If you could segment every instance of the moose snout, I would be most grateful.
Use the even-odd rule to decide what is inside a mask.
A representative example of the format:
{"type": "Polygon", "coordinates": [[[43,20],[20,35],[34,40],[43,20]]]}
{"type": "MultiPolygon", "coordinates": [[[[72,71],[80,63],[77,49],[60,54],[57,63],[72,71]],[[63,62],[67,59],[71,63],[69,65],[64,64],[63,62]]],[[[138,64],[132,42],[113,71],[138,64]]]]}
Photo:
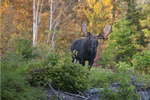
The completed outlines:
{"type": "Polygon", "coordinates": [[[95,49],[93,48],[97,48],[97,42],[95,40],[93,43],[92,41],[91,48],[95,49]]]}

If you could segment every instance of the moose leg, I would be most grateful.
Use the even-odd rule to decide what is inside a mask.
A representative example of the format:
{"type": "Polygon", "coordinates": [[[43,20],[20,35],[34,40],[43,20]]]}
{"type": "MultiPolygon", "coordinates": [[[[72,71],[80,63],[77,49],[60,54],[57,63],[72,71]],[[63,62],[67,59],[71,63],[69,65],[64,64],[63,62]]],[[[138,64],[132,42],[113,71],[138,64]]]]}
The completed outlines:
{"type": "Polygon", "coordinates": [[[81,66],[85,66],[85,60],[81,58],[82,59],[78,62],[81,64],[83,65],[81,66]]]}
{"type": "Polygon", "coordinates": [[[88,66],[89,65],[90,66],[89,69],[90,70],[94,62],[93,60],[89,60],[88,66]]]}
{"type": "Polygon", "coordinates": [[[82,66],[85,66],[85,61],[82,61],[82,66]]]}
{"type": "Polygon", "coordinates": [[[72,59],[72,63],[74,63],[75,58],[73,56],[72,59]]]}

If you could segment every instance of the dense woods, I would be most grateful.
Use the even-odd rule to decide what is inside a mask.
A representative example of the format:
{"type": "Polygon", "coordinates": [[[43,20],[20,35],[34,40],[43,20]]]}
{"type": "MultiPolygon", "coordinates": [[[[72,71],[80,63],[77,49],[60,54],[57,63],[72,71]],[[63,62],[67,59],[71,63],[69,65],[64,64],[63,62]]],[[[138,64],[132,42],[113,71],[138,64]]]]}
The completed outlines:
{"type": "MultiPolygon", "coordinates": [[[[2,0],[0,8],[0,31],[1,45],[0,49],[1,63],[1,100],[48,100],[46,99],[54,100],[60,99],[63,100],[68,100],[53,91],[53,89],[77,94],[82,94],[82,97],[91,98],[88,96],[86,97],[84,93],[91,88],[98,88],[99,90],[103,88],[103,92],[100,92],[99,100],[138,100],[141,98],[145,100],[149,100],[150,98],[146,99],[142,94],[142,90],[146,90],[150,89],[150,0],[2,0]],[[94,35],[98,35],[100,33],[104,34],[106,24],[112,25],[112,30],[105,40],[101,39],[98,40],[99,44],[97,48],[97,54],[92,67],[89,71],[87,61],[84,67],[78,63],[72,63],[72,55],[70,47],[74,40],[83,38],[82,25],[85,22],[87,26],[86,32],[90,32],[94,35]],[[109,89],[109,86],[115,82],[119,82],[119,87],[116,88],[118,92],[109,89]],[[54,93],[48,97],[46,89],[51,89],[54,93]],[[142,84],[142,88],[137,85],[138,84],[142,84]],[[134,79],[134,85],[133,82],[133,77],[134,79]]],[[[147,95],[150,95],[149,91],[147,95]]]]}

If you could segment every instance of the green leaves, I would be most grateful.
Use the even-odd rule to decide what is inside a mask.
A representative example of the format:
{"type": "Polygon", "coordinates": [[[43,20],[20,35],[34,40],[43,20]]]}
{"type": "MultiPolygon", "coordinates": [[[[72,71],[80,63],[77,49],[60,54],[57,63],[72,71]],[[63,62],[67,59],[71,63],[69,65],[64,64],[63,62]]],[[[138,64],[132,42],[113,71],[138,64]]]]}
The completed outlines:
{"type": "Polygon", "coordinates": [[[104,86],[104,91],[100,94],[101,98],[104,98],[104,100],[112,100],[110,99],[115,100],[137,100],[139,98],[138,94],[134,92],[134,88],[136,88],[129,82],[131,82],[130,78],[127,77],[122,75],[121,77],[122,77],[120,81],[119,82],[120,84],[121,85],[115,88],[118,92],[114,92],[112,89],[111,90],[109,85],[107,82],[104,86]]]}
{"type": "MultiPolygon", "coordinates": [[[[1,94],[2,92],[1,98],[4,100],[35,100],[39,99],[44,100],[46,99],[46,95],[45,97],[44,92],[41,91],[41,87],[40,89],[36,88],[36,89],[31,87],[29,83],[27,82],[27,78],[26,78],[24,70],[23,70],[26,65],[28,62],[25,60],[21,58],[23,57],[17,56],[18,55],[11,53],[7,53],[9,54],[4,54],[6,55],[2,57],[2,64],[1,62],[2,67],[1,82],[1,87],[2,85],[1,91],[2,89],[1,94]]],[[[34,77],[29,77],[32,78],[34,77]]]]}
{"type": "Polygon", "coordinates": [[[150,74],[150,51],[146,51],[148,52],[138,53],[136,53],[133,57],[133,63],[132,61],[134,69],[138,70],[139,72],[144,73],[150,74]]]}
{"type": "Polygon", "coordinates": [[[133,55],[135,54],[136,50],[136,49],[133,43],[132,42],[132,33],[130,25],[130,21],[129,21],[124,18],[123,18],[117,22],[113,25],[113,30],[109,37],[108,42],[108,43],[105,50],[104,51],[104,55],[102,56],[102,60],[98,61],[101,63],[105,65],[108,64],[112,65],[113,63],[111,62],[117,62],[122,61],[129,62],[133,55]]]}
{"type": "Polygon", "coordinates": [[[31,59],[33,57],[32,53],[32,49],[34,49],[30,46],[32,46],[31,41],[27,39],[23,39],[17,38],[14,40],[16,51],[16,53],[21,56],[25,59],[31,59]]]}
{"type": "Polygon", "coordinates": [[[71,61],[71,56],[68,54],[62,54],[60,55],[64,57],[60,59],[59,60],[59,55],[55,53],[50,53],[47,58],[40,63],[36,62],[32,63],[27,66],[29,69],[27,73],[27,78],[28,76],[29,81],[33,86],[37,86],[42,85],[46,86],[47,84],[46,82],[49,80],[51,80],[51,83],[54,88],[59,89],[66,91],[76,93],[77,91],[75,90],[86,90],[88,88],[87,75],[87,66],[84,66],[84,67],[79,64],[73,63],[71,61]],[[37,66],[38,67],[33,67],[33,66],[37,66]]]}

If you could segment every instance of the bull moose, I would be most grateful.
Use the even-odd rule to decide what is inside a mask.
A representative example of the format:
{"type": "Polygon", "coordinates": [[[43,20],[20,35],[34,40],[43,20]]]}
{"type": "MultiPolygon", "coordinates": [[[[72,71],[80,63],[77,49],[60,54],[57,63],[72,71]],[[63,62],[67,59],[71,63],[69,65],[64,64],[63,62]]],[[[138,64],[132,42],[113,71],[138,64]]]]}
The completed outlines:
{"type": "Polygon", "coordinates": [[[90,66],[89,70],[90,69],[94,62],[94,60],[96,56],[97,49],[98,43],[98,39],[104,39],[110,34],[111,30],[111,25],[105,25],[105,31],[103,36],[101,32],[100,34],[96,36],[97,35],[93,35],[89,32],[87,32],[87,35],[85,34],[86,30],[86,25],[84,22],[82,25],[83,38],[84,37],[86,38],[76,40],[72,43],[71,50],[72,52],[76,51],[77,53],[78,54],[74,54],[72,57],[72,62],[76,61],[75,60],[79,61],[80,65],[81,63],[83,67],[85,65],[85,61],[88,61],[88,65],[90,66]]]}

